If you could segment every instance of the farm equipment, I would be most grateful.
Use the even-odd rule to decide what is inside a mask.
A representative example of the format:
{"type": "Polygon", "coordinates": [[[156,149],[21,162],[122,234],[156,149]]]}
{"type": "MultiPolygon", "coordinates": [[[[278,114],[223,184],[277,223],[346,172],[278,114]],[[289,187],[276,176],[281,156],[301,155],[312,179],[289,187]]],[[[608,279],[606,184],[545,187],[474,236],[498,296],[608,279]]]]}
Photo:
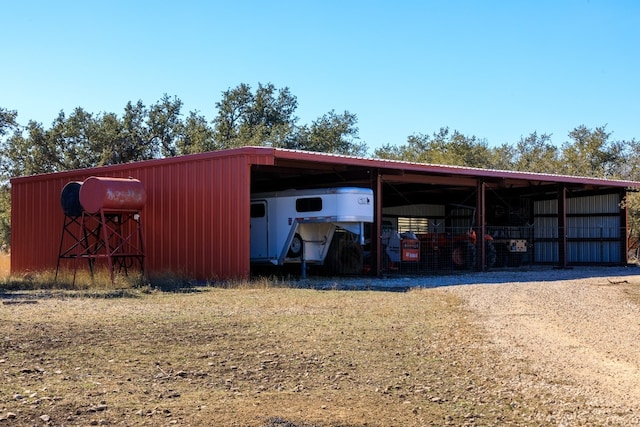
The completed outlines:
{"type": "MultiPolygon", "coordinates": [[[[465,232],[459,233],[452,233],[448,232],[440,233],[428,233],[419,235],[419,239],[422,246],[422,251],[424,259],[430,259],[432,264],[440,269],[452,268],[455,269],[468,269],[475,268],[478,262],[477,237],[476,233],[472,228],[465,232]]],[[[484,236],[485,254],[485,267],[490,268],[494,266],[496,259],[496,250],[494,245],[492,236],[487,234],[484,236]]]]}
{"type": "Polygon", "coordinates": [[[521,265],[524,258],[528,251],[528,244],[526,239],[520,237],[520,233],[517,227],[503,227],[494,229],[491,233],[496,251],[496,267],[502,267],[507,266],[512,267],[516,267],[521,265]]]}
{"type": "Polygon", "coordinates": [[[406,263],[415,264],[420,262],[420,242],[417,236],[412,231],[400,232],[394,230],[389,222],[383,222],[382,229],[381,241],[383,253],[383,262],[389,269],[394,270],[399,268],[402,264],[406,263]]]}

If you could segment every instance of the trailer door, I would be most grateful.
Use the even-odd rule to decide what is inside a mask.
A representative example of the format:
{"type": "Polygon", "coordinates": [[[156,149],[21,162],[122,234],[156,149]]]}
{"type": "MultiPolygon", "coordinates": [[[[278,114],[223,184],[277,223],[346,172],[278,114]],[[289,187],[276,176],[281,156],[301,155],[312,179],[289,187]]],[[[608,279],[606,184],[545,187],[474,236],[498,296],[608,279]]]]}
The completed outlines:
{"type": "Polygon", "coordinates": [[[251,203],[250,210],[250,228],[250,256],[251,260],[264,260],[268,258],[268,226],[267,205],[267,201],[256,201],[251,203]]]}

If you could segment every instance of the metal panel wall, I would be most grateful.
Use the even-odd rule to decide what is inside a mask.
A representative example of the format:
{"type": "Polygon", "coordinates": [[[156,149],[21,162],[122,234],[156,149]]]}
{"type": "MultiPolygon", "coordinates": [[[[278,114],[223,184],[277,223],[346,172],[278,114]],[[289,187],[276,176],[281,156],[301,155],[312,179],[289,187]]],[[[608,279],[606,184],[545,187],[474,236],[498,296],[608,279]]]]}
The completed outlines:
{"type": "Polygon", "coordinates": [[[12,273],[42,270],[41,266],[46,265],[55,268],[57,260],[61,233],[63,222],[63,215],[60,202],[60,194],[64,186],[69,180],[51,176],[46,180],[28,181],[24,183],[12,183],[11,193],[12,201],[12,222],[11,268],[12,273]]]}
{"type": "MultiPolygon", "coordinates": [[[[626,255],[622,253],[621,239],[625,238],[624,228],[621,223],[619,194],[604,194],[591,196],[571,198],[567,199],[567,260],[571,263],[622,263],[626,255]]],[[[542,263],[552,263],[558,261],[558,241],[557,200],[542,200],[534,203],[534,239],[535,261],[542,263]]]]}
{"type": "Polygon", "coordinates": [[[568,261],[576,263],[620,263],[622,257],[620,239],[625,237],[621,228],[619,199],[619,194],[608,194],[595,196],[573,198],[568,200],[567,234],[569,239],[568,248],[568,261]]]}
{"type": "Polygon", "coordinates": [[[558,240],[558,222],[556,217],[535,217],[534,222],[534,243],[533,247],[535,256],[533,260],[537,263],[547,263],[558,262],[559,256],[557,238],[558,240]]]}
{"type": "Polygon", "coordinates": [[[204,154],[53,174],[12,179],[12,248],[11,265],[12,273],[55,269],[64,217],[60,203],[61,190],[68,181],[82,181],[90,176],[132,177],[140,180],[144,185],[147,193],[147,203],[141,214],[145,246],[147,271],[152,275],[167,272],[201,280],[214,279],[247,278],[249,274],[250,219],[249,215],[251,164],[267,164],[272,160],[249,151],[226,155],[204,154]]]}

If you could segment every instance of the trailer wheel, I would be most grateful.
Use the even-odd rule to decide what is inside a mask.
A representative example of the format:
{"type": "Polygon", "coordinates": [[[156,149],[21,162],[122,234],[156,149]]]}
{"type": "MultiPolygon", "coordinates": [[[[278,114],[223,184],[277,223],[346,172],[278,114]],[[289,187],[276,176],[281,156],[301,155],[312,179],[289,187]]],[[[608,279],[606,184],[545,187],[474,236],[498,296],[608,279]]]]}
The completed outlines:
{"type": "Polygon", "coordinates": [[[298,233],[296,233],[293,238],[289,249],[287,255],[288,258],[297,258],[301,256],[302,254],[303,245],[303,241],[301,237],[298,233]]]}

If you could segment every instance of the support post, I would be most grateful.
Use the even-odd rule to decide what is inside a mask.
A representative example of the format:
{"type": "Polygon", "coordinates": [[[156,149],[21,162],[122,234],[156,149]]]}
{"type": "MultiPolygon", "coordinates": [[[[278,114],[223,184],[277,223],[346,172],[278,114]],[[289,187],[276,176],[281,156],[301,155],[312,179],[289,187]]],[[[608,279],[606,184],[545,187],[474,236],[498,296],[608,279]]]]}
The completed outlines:
{"type": "Polygon", "coordinates": [[[486,233],[485,219],[486,199],[486,184],[482,179],[478,179],[477,187],[476,222],[478,224],[477,245],[479,255],[480,253],[478,270],[484,271],[486,264],[486,251],[484,238],[486,233]]]}
{"type": "Polygon", "coordinates": [[[566,185],[563,183],[558,185],[558,254],[559,268],[565,268],[568,266],[567,255],[567,221],[566,208],[567,190],[566,185]]]}
{"type": "Polygon", "coordinates": [[[628,220],[627,193],[626,189],[620,191],[620,222],[619,237],[621,241],[621,257],[620,262],[622,266],[628,264],[629,243],[628,226],[628,220]]]}
{"type": "Polygon", "coordinates": [[[378,169],[374,169],[375,184],[374,197],[375,208],[374,213],[374,226],[372,232],[371,241],[375,255],[375,273],[376,277],[381,277],[382,273],[382,246],[381,242],[382,226],[382,177],[378,169]]]}
{"type": "Polygon", "coordinates": [[[301,239],[301,280],[306,280],[306,273],[307,265],[306,267],[305,248],[305,240],[301,239]]]}

